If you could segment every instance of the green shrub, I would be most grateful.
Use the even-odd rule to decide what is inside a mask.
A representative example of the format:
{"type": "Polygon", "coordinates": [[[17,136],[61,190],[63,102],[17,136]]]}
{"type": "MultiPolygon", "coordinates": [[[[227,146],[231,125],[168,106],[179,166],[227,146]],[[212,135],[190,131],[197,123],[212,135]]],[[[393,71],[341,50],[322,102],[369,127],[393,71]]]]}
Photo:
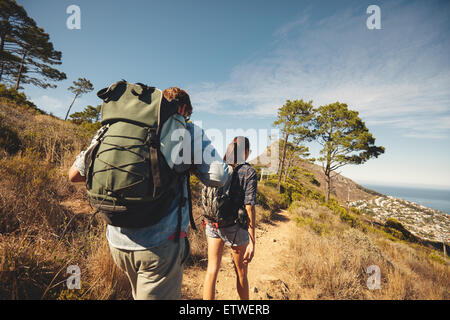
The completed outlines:
{"type": "Polygon", "coordinates": [[[87,135],[89,136],[93,136],[100,128],[102,126],[100,122],[96,122],[92,123],[88,122],[84,122],[80,124],[80,128],[81,126],[82,130],[85,130],[87,135]]]}
{"type": "Polygon", "coordinates": [[[307,178],[309,182],[313,184],[313,185],[320,186],[320,182],[315,178],[314,174],[311,173],[306,171],[303,171],[303,175],[307,178]]]}
{"type": "Polygon", "coordinates": [[[7,153],[11,155],[16,153],[21,149],[22,143],[16,130],[4,124],[2,117],[0,115],[0,148],[3,148],[7,153]]]}
{"type": "Polygon", "coordinates": [[[296,191],[294,192],[293,192],[291,196],[292,202],[293,203],[297,201],[302,201],[304,198],[302,194],[296,191]]]}
{"type": "Polygon", "coordinates": [[[265,209],[275,211],[281,209],[287,209],[291,201],[289,195],[285,194],[280,194],[276,188],[263,184],[258,186],[257,197],[257,204],[261,205],[265,209]]]}
{"type": "Polygon", "coordinates": [[[406,240],[414,242],[417,238],[410,232],[397,220],[393,218],[388,218],[385,223],[385,231],[393,235],[397,238],[401,240],[406,240]]]}
{"type": "Polygon", "coordinates": [[[7,100],[7,101],[27,108],[38,114],[47,114],[43,110],[39,109],[33,102],[29,101],[24,93],[19,92],[13,88],[12,87],[8,88],[4,84],[0,84],[0,98],[7,100]]]}
{"type": "Polygon", "coordinates": [[[298,215],[298,216],[295,217],[295,219],[297,226],[307,226],[313,230],[313,231],[322,236],[330,233],[330,227],[326,224],[309,217],[302,217],[298,215]]]}
{"type": "Polygon", "coordinates": [[[446,259],[439,254],[435,252],[433,252],[428,255],[429,259],[438,263],[446,265],[447,264],[446,259]]]}
{"type": "Polygon", "coordinates": [[[276,188],[277,188],[277,181],[273,180],[267,180],[263,182],[264,185],[269,187],[276,188]]]}
{"type": "Polygon", "coordinates": [[[352,214],[348,213],[345,209],[339,213],[340,219],[344,222],[348,224],[353,228],[360,227],[361,225],[361,224],[357,217],[352,214]]]}

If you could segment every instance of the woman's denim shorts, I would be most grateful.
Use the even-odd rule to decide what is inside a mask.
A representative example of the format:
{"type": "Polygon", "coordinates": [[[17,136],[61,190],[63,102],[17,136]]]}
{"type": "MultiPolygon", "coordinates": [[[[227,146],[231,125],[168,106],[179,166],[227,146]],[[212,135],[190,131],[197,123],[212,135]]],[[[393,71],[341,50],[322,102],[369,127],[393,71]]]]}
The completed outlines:
{"type": "Polygon", "coordinates": [[[205,231],[207,236],[213,238],[221,238],[227,246],[241,246],[247,244],[249,241],[249,234],[247,229],[243,229],[238,223],[230,226],[219,228],[215,228],[211,222],[207,222],[205,227],[205,231]]]}

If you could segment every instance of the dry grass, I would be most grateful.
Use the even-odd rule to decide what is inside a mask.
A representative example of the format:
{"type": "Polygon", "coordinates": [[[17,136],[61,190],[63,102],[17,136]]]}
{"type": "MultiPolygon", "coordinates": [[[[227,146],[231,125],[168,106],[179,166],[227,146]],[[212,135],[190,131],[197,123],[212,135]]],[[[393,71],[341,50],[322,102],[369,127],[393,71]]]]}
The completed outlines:
{"type": "MultiPolygon", "coordinates": [[[[89,133],[80,131],[77,127],[47,116],[32,114],[0,104],[0,116],[7,120],[7,125],[16,129],[21,140],[21,150],[12,155],[0,145],[0,261],[0,299],[131,299],[131,294],[128,279],[113,263],[105,236],[105,225],[97,221],[89,228],[89,215],[77,213],[61,204],[70,200],[84,201],[84,194],[68,182],[66,173],[78,152],[87,145],[89,133]],[[81,290],[66,290],[67,266],[75,264],[81,268],[81,290]]],[[[449,299],[450,272],[448,263],[440,258],[441,253],[416,245],[387,238],[384,233],[370,228],[360,228],[360,224],[354,223],[354,217],[341,216],[312,201],[308,203],[298,203],[291,207],[292,217],[297,220],[298,232],[294,233],[290,245],[291,255],[285,271],[289,276],[289,299],[449,299]],[[381,290],[368,290],[366,282],[369,276],[366,271],[369,265],[379,265],[381,272],[381,290]]],[[[186,268],[193,270],[204,270],[206,266],[207,250],[205,235],[201,223],[201,210],[198,205],[199,182],[194,180],[194,213],[199,231],[189,233],[192,252],[186,268]]],[[[257,208],[257,224],[270,223],[276,208],[285,206],[286,199],[281,196],[271,187],[261,185],[260,204],[257,208]]]]}
{"type": "Polygon", "coordinates": [[[365,233],[349,226],[335,218],[333,213],[326,208],[298,208],[293,210],[292,214],[303,219],[299,221],[312,221],[326,225],[331,232],[327,233],[317,231],[316,225],[312,222],[308,223],[301,222],[296,237],[291,240],[290,247],[293,253],[293,258],[290,268],[294,276],[292,285],[303,299],[450,299],[450,272],[448,264],[443,264],[428,258],[428,248],[418,246],[414,247],[404,242],[394,242],[385,238],[377,233],[365,233]],[[371,264],[380,267],[381,281],[381,289],[370,290],[366,282],[372,274],[367,274],[368,268],[371,264]]]}
{"type": "Polygon", "coordinates": [[[45,115],[35,115],[18,106],[13,107],[0,103],[0,114],[6,121],[9,126],[17,129],[21,149],[12,156],[0,144],[0,174],[2,178],[0,182],[0,299],[126,299],[131,297],[128,280],[124,274],[117,269],[111,259],[104,233],[105,225],[94,220],[93,228],[88,228],[90,217],[85,214],[77,214],[61,204],[69,199],[83,200],[84,195],[68,182],[66,174],[76,155],[87,145],[89,133],[80,131],[76,126],[45,115]],[[68,276],[66,272],[69,265],[78,265],[81,270],[82,290],[67,290],[65,282],[68,276]]]}

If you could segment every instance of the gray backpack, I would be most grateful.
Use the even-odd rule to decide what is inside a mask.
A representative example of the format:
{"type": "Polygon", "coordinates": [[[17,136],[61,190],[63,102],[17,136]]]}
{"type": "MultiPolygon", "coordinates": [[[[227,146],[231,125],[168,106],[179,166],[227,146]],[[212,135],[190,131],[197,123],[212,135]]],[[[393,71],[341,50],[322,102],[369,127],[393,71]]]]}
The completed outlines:
{"type": "Polygon", "coordinates": [[[221,227],[235,223],[238,217],[238,212],[241,207],[233,197],[231,190],[231,186],[234,180],[237,179],[237,171],[241,165],[236,166],[234,169],[231,177],[223,187],[203,187],[201,194],[202,205],[204,210],[203,216],[211,222],[215,224],[219,227],[221,227]]]}

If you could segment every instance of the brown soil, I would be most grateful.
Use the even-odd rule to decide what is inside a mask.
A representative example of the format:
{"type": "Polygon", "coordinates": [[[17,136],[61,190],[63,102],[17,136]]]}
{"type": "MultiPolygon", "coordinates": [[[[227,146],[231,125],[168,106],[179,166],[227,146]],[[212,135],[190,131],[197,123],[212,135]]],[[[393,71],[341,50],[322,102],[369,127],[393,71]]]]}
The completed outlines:
{"type": "MultiPolygon", "coordinates": [[[[286,283],[292,283],[289,280],[290,275],[285,272],[287,263],[290,259],[289,252],[289,244],[296,227],[286,211],[282,211],[275,214],[270,223],[261,224],[257,229],[256,234],[256,246],[255,255],[249,266],[248,274],[250,291],[250,299],[254,300],[269,299],[282,299],[293,298],[286,283]]],[[[224,253],[216,285],[216,299],[220,300],[239,299],[236,289],[236,277],[230,249],[226,247],[224,253]]],[[[182,296],[183,299],[202,299],[202,290],[205,273],[205,267],[192,267],[185,270],[183,279],[182,296]]]]}

